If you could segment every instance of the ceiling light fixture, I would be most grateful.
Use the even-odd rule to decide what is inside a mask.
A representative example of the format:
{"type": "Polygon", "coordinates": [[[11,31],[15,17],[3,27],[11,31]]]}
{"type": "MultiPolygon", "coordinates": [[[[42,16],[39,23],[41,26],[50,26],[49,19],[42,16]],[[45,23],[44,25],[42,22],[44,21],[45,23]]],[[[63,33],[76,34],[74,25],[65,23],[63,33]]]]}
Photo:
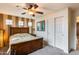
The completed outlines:
{"type": "Polygon", "coordinates": [[[29,14],[31,15],[35,14],[31,11],[29,11],[29,14]]]}

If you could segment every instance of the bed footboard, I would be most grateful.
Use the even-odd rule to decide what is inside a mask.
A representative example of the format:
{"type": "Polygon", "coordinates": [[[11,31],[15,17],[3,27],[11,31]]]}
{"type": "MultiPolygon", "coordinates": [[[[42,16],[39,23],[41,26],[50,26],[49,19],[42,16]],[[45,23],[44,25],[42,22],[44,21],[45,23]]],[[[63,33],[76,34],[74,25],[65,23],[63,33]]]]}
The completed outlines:
{"type": "Polygon", "coordinates": [[[40,39],[37,39],[29,41],[16,44],[11,45],[11,55],[26,55],[35,51],[42,48],[43,46],[43,38],[38,38],[40,39]]]}

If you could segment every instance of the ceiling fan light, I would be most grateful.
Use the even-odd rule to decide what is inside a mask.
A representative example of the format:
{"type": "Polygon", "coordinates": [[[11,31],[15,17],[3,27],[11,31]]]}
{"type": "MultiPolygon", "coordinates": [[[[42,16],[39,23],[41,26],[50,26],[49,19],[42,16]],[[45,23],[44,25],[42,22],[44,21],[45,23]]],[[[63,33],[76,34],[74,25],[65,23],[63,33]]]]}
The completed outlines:
{"type": "Polygon", "coordinates": [[[35,14],[33,12],[29,11],[29,14],[32,14],[30,15],[35,14]]]}
{"type": "Polygon", "coordinates": [[[32,6],[31,10],[35,10],[34,6],[33,8],[32,6]]]}

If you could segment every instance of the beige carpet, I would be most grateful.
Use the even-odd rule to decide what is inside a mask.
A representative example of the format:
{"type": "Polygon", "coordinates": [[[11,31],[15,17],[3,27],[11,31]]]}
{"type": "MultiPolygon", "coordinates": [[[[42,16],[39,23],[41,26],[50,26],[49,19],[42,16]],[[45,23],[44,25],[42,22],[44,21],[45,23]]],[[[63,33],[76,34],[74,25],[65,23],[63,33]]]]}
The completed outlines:
{"type": "Polygon", "coordinates": [[[63,52],[64,51],[60,49],[55,47],[47,46],[43,48],[34,52],[28,55],[67,55],[67,54],[63,52]]]}
{"type": "Polygon", "coordinates": [[[28,55],[79,55],[79,51],[72,51],[68,54],[63,52],[64,51],[60,49],[55,47],[47,46],[42,49],[36,51],[28,55]]]}

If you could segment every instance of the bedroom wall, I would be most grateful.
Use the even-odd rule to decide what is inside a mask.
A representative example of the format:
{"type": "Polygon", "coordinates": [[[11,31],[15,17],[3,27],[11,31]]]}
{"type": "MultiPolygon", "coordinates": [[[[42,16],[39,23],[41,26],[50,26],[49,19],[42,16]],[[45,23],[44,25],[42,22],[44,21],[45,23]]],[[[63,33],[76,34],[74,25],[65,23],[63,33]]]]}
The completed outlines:
{"type": "Polygon", "coordinates": [[[35,34],[38,36],[43,37],[46,42],[47,40],[47,19],[43,16],[41,17],[36,19],[35,22],[35,34]],[[44,20],[45,20],[45,31],[37,31],[37,22],[41,21],[44,20]]]}
{"type": "Polygon", "coordinates": [[[57,17],[61,17],[59,16],[63,17],[63,20],[59,22],[63,24],[59,24],[59,25],[63,26],[61,25],[65,26],[62,28],[61,26],[62,30],[61,28],[62,32],[58,32],[55,34],[60,33],[61,36],[60,37],[64,39],[57,39],[57,41],[55,39],[54,43],[55,42],[55,40],[57,44],[56,45],[59,47],[61,48],[59,49],[61,49],[65,52],[68,53],[69,50],[68,45],[68,41],[69,43],[68,39],[69,41],[68,36],[68,8],[65,8],[55,13],[54,17],[56,18],[57,17]],[[58,44],[59,44],[61,45],[59,46],[57,45],[58,44]],[[62,44],[59,43],[61,42],[62,44]],[[63,23],[63,22],[64,22],[65,23],[63,23]],[[61,41],[61,40],[62,40],[63,41],[61,41]]]}
{"type": "MultiPolygon", "coordinates": [[[[19,20],[22,20],[22,18],[20,17],[14,16],[3,14],[3,19],[4,17],[3,21],[4,20],[3,24],[3,28],[5,31],[4,35],[4,39],[5,45],[8,45],[9,43],[9,27],[10,26],[6,25],[6,20],[8,19],[13,20],[13,25],[11,26],[18,27],[18,25],[17,25],[19,20]],[[19,19],[16,19],[17,18],[19,19]]],[[[28,19],[27,18],[27,20],[28,20],[28,19]]],[[[23,20],[23,21],[24,21],[25,20],[23,20]]]]}
{"type": "Polygon", "coordinates": [[[72,49],[76,50],[76,41],[77,43],[76,38],[77,40],[76,35],[76,14],[75,16],[76,10],[71,10],[70,8],[68,12],[70,13],[68,13],[69,17],[69,32],[70,30],[69,34],[70,32],[69,39],[70,39],[69,44],[69,48],[72,49]]]}
{"type": "Polygon", "coordinates": [[[77,43],[77,32],[76,34],[77,26],[76,28],[77,22],[76,23],[77,19],[77,18],[79,15],[79,9],[78,9],[74,11],[74,16],[73,14],[74,23],[73,21],[74,27],[74,32],[73,37],[74,35],[74,41],[73,39],[74,43],[74,46],[73,46],[75,49],[76,51],[77,43]]]}
{"type": "Polygon", "coordinates": [[[71,25],[72,23],[71,28],[73,30],[69,30],[71,31],[71,39],[73,40],[70,40],[70,48],[76,50],[77,44],[77,34],[76,29],[77,31],[77,25],[76,27],[77,23],[76,21],[77,19],[78,15],[79,17],[79,9],[73,11],[71,12],[72,18],[71,16],[72,21],[71,19],[71,25]]]}
{"type": "Polygon", "coordinates": [[[12,27],[18,27],[18,21],[21,20],[24,22],[24,27],[28,27],[28,25],[29,19],[27,18],[19,17],[10,15],[4,14],[0,14],[0,28],[5,30],[4,35],[4,45],[8,45],[9,43],[9,27],[10,26],[6,25],[6,20],[8,19],[13,20],[13,24],[12,27]]]}
{"type": "MultiPolygon", "coordinates": [[[[74,48],[74,44],[71,44],[74,43],[74,40],[76,40],[74,39],[74,35],[73,34],[72,35],[70,34],[70,31],[69,30],[71,30],[72,32],[74,32],[74,30],[72,30],[74,28],[74,24],[71,23],[72,26],[72,29],[69,29],[69,26],[71,26],[69,25],[71,21],[69,22],[69,20],[71,20],[71,18],[68,17],[72,17],[71,15],[70,16],[68,12],[71,12],[69,11],[69,8],[65,8],[58,11],[57,11],[53,13],[53,12],[51,14],[48,14],[49,15],[43,16],[44,17],[38,18],[38,20],[36,20],[36,24],[38,21],[45,20],[45,23],[46,25],[45,25],[45,29],[46,31],[43,32],[43,31],[38,31],[36,30],[36,33],[39,36],[43,37],[44,39],[46,39],[47,42],[48,42],[48,44],[52,45],[52,46],[56,46],[54,44],[55,41],[54,41],[55,39],[54,39],[54,34],[52,34],[52,39],[50,39],[48,40],[48,35],[51,35],[48,33],[48,21],[50,21],[50,20],[54,20],[54,17],[56,17],[56,16],[64,16],[64,21],[65,21],[65,24],[64,24],[66,27],[65,28],[66,31],[64,33],[65,36],[64,36],[64,39],[63,39],[64,43],[62,45],[63,45],[62,48],[64,52],[68,53],[71,48],[74,48]],[[72,37],[71,39],[70,37],[72,37]],[[49,41],[49,40],[51,40],[49,41]],[[71,35],[71,36],[70,36],[71,35]],[[73,37],[72,36],[73,36],[73,37]],[[72,39],[73,38],[73,39],[72,39]]],[[[53,27],[53,30],[54,30],[54,26],[52,24],[51,27],[53,27]]],[[[54,21],[51,22],[54,24],[54,21]]],[[[54,31],[51,32],[54,33],[54,31]]],[[[72,20],[73,22],[75,22],[72,20]]],[[[49,23],[50,24],[50,23],[49,23]]],[[[59,42],[60,43],[60,42],[59,42]]]]}

